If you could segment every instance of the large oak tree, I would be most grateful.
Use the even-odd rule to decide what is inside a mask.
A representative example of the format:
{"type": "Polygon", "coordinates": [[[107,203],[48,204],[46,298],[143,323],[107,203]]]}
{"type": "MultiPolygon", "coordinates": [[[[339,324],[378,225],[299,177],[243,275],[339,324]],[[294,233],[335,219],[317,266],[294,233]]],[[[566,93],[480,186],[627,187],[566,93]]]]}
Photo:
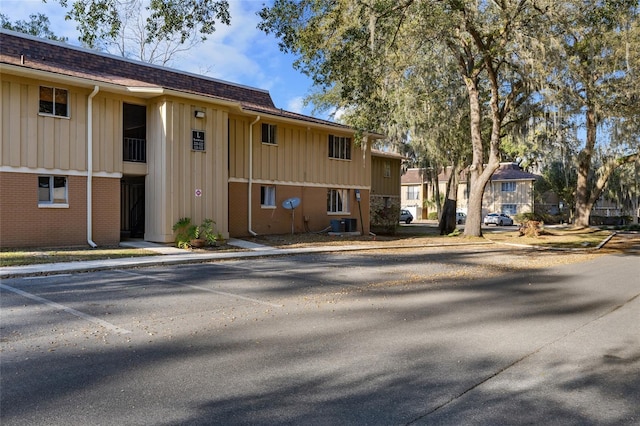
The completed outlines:
{"type": "MultiPolygon", "coordinates": [[[[272,7],[265,7],[261,13],[263,30],[274,33],[281,41],[281,49],[298,54],[297,66],[313,78],[315,83],[326,90],[338,89],[343,106],[354,111],[352,124],[362,128],[385,129],[381,124],[396,106],[388,94],[389,81],[405,78],[427,58],[434,60],[427,52],[442,51],[456,66],[458,82],[467,92],[469,105],[470,187],[469,207],[465,236],[481,236],[482,199],[485,186],[500,163],[500,141],[506,126],[516,123],[519,108],[526,104],[535,88],[530,83],[529,74],[534,69],[528,65],[540,47],[535,36],[546,10],[546,1],[511,0],[491,1],[461,0],[406,0],[402,1],[380,0],[359,1],[353,0],[276,0],[272,7]],[[491,122],[489,133],[482,133],[484,116],[491,122]]],[[[425,90],[437,89],[438,85],[426,80],[425,90]]]]}

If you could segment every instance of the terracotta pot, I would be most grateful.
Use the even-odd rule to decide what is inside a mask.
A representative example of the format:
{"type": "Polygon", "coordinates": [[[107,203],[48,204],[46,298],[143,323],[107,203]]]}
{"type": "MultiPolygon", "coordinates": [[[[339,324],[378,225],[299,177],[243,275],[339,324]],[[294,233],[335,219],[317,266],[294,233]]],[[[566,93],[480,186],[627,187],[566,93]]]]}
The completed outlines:
{"type": "Polygon", "coordinates": [[[204,239],[191,239],[190,242],[191,247],[196,248],[200,248],[205,246],[206,242],[204,239]]]}

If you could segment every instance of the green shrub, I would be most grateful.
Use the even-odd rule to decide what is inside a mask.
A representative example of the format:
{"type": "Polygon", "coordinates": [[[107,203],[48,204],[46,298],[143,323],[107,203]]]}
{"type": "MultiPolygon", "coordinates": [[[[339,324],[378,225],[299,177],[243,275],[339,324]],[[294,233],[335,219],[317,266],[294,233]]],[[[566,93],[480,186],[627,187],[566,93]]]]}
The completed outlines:
{"type": "Polygon", "coordinates": [[[200,226],[192,225],[190,217],[185,217],[179,219],[173,226],[173,230],[175,234],[175,246],[181,248],[190,248],[192,239],[201,239],[205,240],[207,245],[212,245],[219,239],[218,234],[215,230],[215,222],[211,219],[205,219],[200,226]]]}
{"type": "Polygon", "coordinates": [[[437,212],[433,211],[435,212],[429,212],[428,215],[428,219],[431,220],[438,220],[438,216],[437,212]]]}
{"type": "Polygon", "coordinates": [[[176,247],[183,248],[188,248],[190,244],[190,240],[196,238],[197,227],[191,224],[191,218],[187,217],[183,217],[178,220],[173,226],[173,230],[175,235],[175,243],[176,247]]]}

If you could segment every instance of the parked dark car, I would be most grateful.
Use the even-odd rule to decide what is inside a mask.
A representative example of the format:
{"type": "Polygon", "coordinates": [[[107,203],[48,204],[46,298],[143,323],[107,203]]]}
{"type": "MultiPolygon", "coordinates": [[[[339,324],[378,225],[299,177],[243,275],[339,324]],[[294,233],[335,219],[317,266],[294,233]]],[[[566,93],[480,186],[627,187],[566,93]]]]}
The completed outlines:
{"type": "Polygon", "coordinates": [[[399,222],[405,222],[406,224],[410,224],[413,219],[414,219],[412,214],[408,210],[402,209],[400,212],[399,222]]]}
{"type": "Polygon", "coordinates": [[[484,217],[483,221],[485,225],[493,224],[497,226],[508,226],[513,225],[513,219],[507,215],[503,213],[491,213],[484,217]]]}

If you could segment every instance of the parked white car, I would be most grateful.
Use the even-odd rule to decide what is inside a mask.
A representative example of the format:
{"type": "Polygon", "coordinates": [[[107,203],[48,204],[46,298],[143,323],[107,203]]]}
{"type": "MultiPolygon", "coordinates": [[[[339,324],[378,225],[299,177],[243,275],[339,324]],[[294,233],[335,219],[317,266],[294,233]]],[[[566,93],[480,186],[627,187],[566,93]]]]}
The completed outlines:
{"type": "Polygon", "coordinates": [[[493,224],[497,226],[510,226],[514,223],[512,218],[507,215],[503,213],[491,213],[484,217],[483,221],[485,225],[493,224]]]}

